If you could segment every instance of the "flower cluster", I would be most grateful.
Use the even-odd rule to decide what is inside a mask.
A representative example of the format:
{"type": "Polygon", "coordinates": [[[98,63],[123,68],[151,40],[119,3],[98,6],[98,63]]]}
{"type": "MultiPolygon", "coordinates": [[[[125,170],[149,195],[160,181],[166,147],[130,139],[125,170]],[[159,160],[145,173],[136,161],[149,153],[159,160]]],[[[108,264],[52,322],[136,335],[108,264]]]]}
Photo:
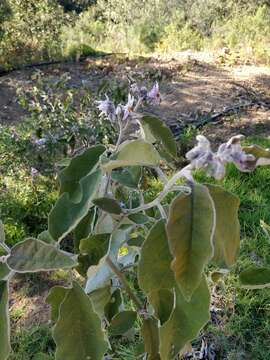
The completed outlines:
{"type": "Polygon", "coordinates": [[[193,169],[205,169],[209,175],[219,180],[225,177],[225,167],[226,163],[234,163],[239,170],[243,172],[249,172],[253,170],[256,162],[256,158],[252,155],[244,152],[241,146],[241,140],[245,137],[242,135],[238,135],[233,137],[227,142],[220,145],[217,152],[212,151],[210,143],[206,137],[202,135],[198,135],[196,138],[198,143],[195,147],[186,154],[186,157],[190,162],[193,169]]]}
{"type": "Polygon", "coordinates": [[[109,119],[111,123],[118,121],[126,122],[128,118],[131,118],[133,114],[141,103],[160,104],[161,100],[159,89],[159,84],[156,82],[152,88],[148,91],[146,87],[140,87],[135,83],[131,85],[130,92],[128,95],[128,100],[125,105],[119,104],[117,106],[109,99],[107,95],[105,100],[99,101],[96,102],[101,116],[105,115],[109,119]]]}

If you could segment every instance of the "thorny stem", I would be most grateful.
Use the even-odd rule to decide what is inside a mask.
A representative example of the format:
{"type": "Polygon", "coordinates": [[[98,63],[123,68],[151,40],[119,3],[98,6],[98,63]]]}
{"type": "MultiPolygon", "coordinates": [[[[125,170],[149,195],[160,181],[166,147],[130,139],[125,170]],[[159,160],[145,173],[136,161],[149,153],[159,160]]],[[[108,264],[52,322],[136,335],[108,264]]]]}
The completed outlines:
{"type": "Polygon", "coordinates": [[[138,309],[140,312],[143,308],[143,305],[137,296],[132,290],[130,287],[126,278],[124,275],[114,263],[108,255],[106,258],[107,265],[108,264],[111,269],[120,280],[125,289],[129,296],[131,298],[138,309]]]}

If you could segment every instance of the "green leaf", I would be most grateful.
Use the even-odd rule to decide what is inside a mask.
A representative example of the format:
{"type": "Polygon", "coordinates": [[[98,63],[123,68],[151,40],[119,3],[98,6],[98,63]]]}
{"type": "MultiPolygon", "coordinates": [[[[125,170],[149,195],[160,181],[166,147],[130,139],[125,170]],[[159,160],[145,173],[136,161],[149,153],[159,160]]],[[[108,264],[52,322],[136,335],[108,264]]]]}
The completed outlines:
{"type": "Polygon", "coordinates": [[[2,280],[6,280],[9,274],[10,274],[10,270],[6,264],[7,263],[4,263],[0,262],[0,281],[2,280]]]}
{"type": "Polygon", "coordinates": [[[160,157],[157,151],[153,146],[153,145],[142,140],[134,140],[125,142],[120,145],[119,150],[114,159],[102,164],[103,170],[109,172],[115,169],[120,167],[133,166],[158,166],[160,161],[160,157]]]}
{"type": "Polygon", "coordinates": [[[199,285],[194,292],[189,302],[188,303],[177,286],[175,289],[175,307],[168,321],[163,324],[160,329],[160,354],[162,360],[170,360],[174,359],[180,351],[184,348],[186,344],[197,336],[200,330],[209,320],[210,316],[209,315],[210,297],[209,290],[204,275],[199,285]]]}
{"type": "Polygon", "coordinates": [[[45,243],[40,240],[29,238],[17,244],[12,248],[9,256],[7,260],[7,264],[11,270],[21,273],[29,272],[48,271],[66,268],[66,269],[74,267],[77,263],[70,254],[62,251],[58,249],[54,246],[50,244],[45,243]]]}
{"type": "Polygon", "coordinates": [[[98,288],[103,287],[107,285],[109,280],[114,276],[114,274],[109,266],[106,261],[106,257],[109,256],[112,261],[117,265],[117,259],[119,250],[122,245],[127,241],[129,232],[132,230],[130,226],[125,229],[121,230],[117,230],[113,232],[110,239],[109,248],[106,255],[100,260],[98,265],[96,267],[95,265],[90,267],[87,274],[88,275],[88,279],[86,283],[86,293],[90,293],[98,288]]]}
{"type": "Polygon", "coordinates": [[[265,234],[269,239],[270,241],[270,226],[267,224],[262,220],[260,220],[260,225],[263,230],[265,234]]]}
{"type": "Polygon", "coordinates": [[[175,278],[178,285],[186,299],[190,300],[194,292],[201,282],[203,272],[204,268],[213,256],[213,238],[215,223],[215,212],[212,199],[206,186],[194,184],[192,188],[192,193],[188,195],[179,194],[171,204],[170,209],[167,227],[167,231],[170,249],[174,259],[171,265],[174,272],[175,278]]]}
{"type": "Polygon", "coordinates": [[[0,243],[3,242],[1,243],[5,243],[5,237],[4,226],[1,220],[0,221],[0,243]]]}
{"type": "Polygon", "coordinates": [[[97,187],[101,180],[101,172],[102,171],[98,170],[93,173],[83,178],[81,182],[83,196],[80,202],[76,204],[69,200],[69,196],[67,192],[61,195],[54,207],[51,211],[49,215],[49,231],[51,235],[54,239],[61,239],[74,229],[85,216],[88,212],[91,205],[92,200],[95,194],[97,187]]]}
{"type": "Polygon", "coordinates": [[[222,267],[225,263],[229,267],[234,264],[240,244],[240,226],[238,218],[238,213],[240,202],[238,197],[218,186],[214,185],[206,185],[214,202],[216,213],[216,226],[213,240],[214,248],[214,254],[213,261],[222,267]]]}
{"type": "Polygon", "coordinates": [[[140,166],[129,166],[125,168],[113,170],[111,174],[112,180],[113,180],[127,187],[136,189],[141,179],[142,174],[142,170],[140,166]]]}
{"type": "Polygon", "coordinates": [[[148,299],[151,304],[153,307],[155,312],[154,313],[155,317],[160,320],[161,325],[166,322],[169,318],[173,309],[174,305],[174,295],[172,291],[167,289],[160,289],[150,292],[148,295],[148,299]]]}
{"type": "Polygon", "coordinates": [[[118,202],[115,199],[103,197],[102,198],[94,199],[93,202],[94,205],[97,206],[104,211],[109,213],[119,215],[122,213],[122,209],[118,202]]]}
{"type": "Polygon", "coordinates": [[[50,234],[48,230],[44,230],[46,231],[41,232],[38,236],[37,238],[42,241],[49,244],[55,244],[55,241],[50,234]]]}
{"type": "Polygon", "coordinates": [[[92,292],[89,294],[93,307],[94,310],[98,315],[102,320],[104,318],[104,314],[106,306],[109,302],[111,298],[111,286],[109,285],[102,288],[100,288],[92,292]]]}
{"type": "Polygon", "coordinates": [[[78,257],[78,261],[79,265],[76,269],[82,276],[86,276],[88,268],[93,265],[97,265],[99,261],[106,253],[108,249],[110,237],[110,234],[99,234],[95,235],[91,235],[87,238],[81,240],[79,249],[81,254],[78,257]]]}
{"type": "Polygon", "coordinates": [[[106,305],[104,309],[104,312],[107,319],[110,322],[113,317],[119,312],[119,307],[121,306],[122,302],[122,297],[120,289],[116,289],[111,296],[109,301],[106,305]]]}
{"type": "Polygon", "coordinates": [[[255,267],[252,267],[240,273],[239,278],[240,283],[243,288],[251,289],[255,289],[270,288],[270,268],[263,267],[259,268],[255,267]]]}
{"type": "Polygon", "coordinates": [[[148,216],[145,215],[141,213],[135,213],[137,214],[132,214],[128,216],[129,219],[136,224],[142,225],[140,224],[146,224],[149,220],[148,216]]]}
{"type": "Polygon", "coordinates": [[[164,122],[157,117],[152,115],[144,115],[140,120],[142,126],[146,133],[151,134],[156,140],[156,141],[160,142],[163,147],[171,156],[176,157],[177,151],[177,146],[172,133],[170,129],[166,126],[164,122]]]}
{"type": "Polygon", "coordinates": [[[8,357],[11,350],[10,343],[10,324],[9,317],[8,290],[8,282],[4,281],[0,281],[0,320],[1,318],[0,325],[0,360],[7,360],[8,357]]]}
{"type": "Polygon", "coordinates": [[[42,353],[39,353],[35,355],[33,359],[34,360],[49,360],[53,359],[51,357],[47,355],[42,353]]]}
{"type": "Polygon", "coordinates": [[[142,334],[144,341],[144,348],[146,353],[148,354],[147,359],[152,360],[160,360],[159,349],[159,338],[158,321],[155,319],[151,317],[152,318],[144,319],[143,322],[142,330],[142,334]]]}
{"type": "Polygon", "coordinates": [[[171,289],[175,284],[173,272],[171,270],[170,266],[172,259],[172,257],[169,250],[165,225],[165,220],[160,220],[152,227],[143,245],[141,252],[141,256],[138,267],[138,279],[140,287],[147,295],[153,291],[156,291],[160,289],[171,289]]]}
{"type": "Polygon", "coordinates": [[[51,320],[56,322],[59,316],[59,310],[60,306],[70,289],[60,286],[54,286],[56,287],[51,288],[48,295],[46,299],[46,303],[50,304],[51,308],[51,320]]]}
{"type": "Polygon", "coordinates": [[[80,252],[79,251],[80,240],[87,238],[93,230],[93,224],[95,217],[96,211],[95,213],[95,208],[92,208],[87,214],[79,223],[74,230],[74,245],[76,253],[80,252]]]}
{"type": "Polygon", "coordinates": [[[130,311],[123,311],[117,314],[112,318],[111,323],[108,330],[112,336],[122,335],[132,328],[136,319],[137,315],[137,312],[128,310],[130,311]]]}
{"type": "Polygon", "coordinates": [[[97,145],[86,150],[81,154],[73,158],[70,163],[65,169],[61,171],[59,175],[60,187],[60,194],[67,192],[69,196],[69,200],[75,203],[81,202],[83,196],[82,185],[80,180],[91,173],[96,167],[99,161],[100,156],[104,153],[105,149],[104,145],[97,145]]]}
{"type": "Polygon", "coordinates": [[[64,300],[60,306],[58,321],[53,329],[53,337],[57,346],[55,358],[58,360],[69,359],[67,360],[90,359],[101,360],[107,349],[108,345],[104,338],[104,334],[101,328],[101,321],[98,316],[94,311],[91,301],[80,286],[75,282],[73,282],[73,287],[68,292],[64,300]]]}
{"type": "Polygon", "coordinates": [[[243,152],[244,150],[247,154],[251,154],[256,158],[254,166],[265,165],[270,165],[270,149],[265,149],[257,145],[249,145],[251,146],[247,146],[243,147],[243,152]]]}

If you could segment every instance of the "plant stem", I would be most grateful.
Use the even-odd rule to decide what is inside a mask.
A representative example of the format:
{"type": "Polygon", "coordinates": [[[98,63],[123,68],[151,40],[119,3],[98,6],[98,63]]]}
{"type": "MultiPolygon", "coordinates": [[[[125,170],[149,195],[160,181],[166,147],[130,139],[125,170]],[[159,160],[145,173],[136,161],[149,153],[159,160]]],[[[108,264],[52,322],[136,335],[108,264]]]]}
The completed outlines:
{"type": "Polygon", "coordinates": [[[126,278],[124,275],[114,263],[108,255],[106,258],[106,259],[107,264],[109,265],[111,269],[120,280],[125,289],[129,296],[133,301],[137,307],[140,312],[143,309],[143,305],[135,293],[134,293],[130,287],[126,278]]]}
{"type": "MultiPolygon", "coordinates": [[[[153,207],[158,206],[158,205],[168,193],[174,185],[176,181],[180,179],[181,178],[186,177],[186,172],[192,169],[190,165],[188,165],[173,176],[165,185],[163,189],[157,197],[157,198],[153,200],[153,201],[138,207],[130,210],[128,213],[131,214],[146,210],[153,207]]],[[[182,186],[182,191],[189,191],[189,188],[186,186],[182,186]]],[[[178,189],[180,190],[180,185],[178,189]]]]}

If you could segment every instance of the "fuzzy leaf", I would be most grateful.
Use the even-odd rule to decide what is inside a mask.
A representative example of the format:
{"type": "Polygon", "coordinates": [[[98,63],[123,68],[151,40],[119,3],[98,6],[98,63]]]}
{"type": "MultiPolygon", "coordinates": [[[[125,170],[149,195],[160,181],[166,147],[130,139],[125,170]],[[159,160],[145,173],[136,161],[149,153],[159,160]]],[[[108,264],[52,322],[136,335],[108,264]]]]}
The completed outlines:
{"type": "Polygon", "coordinates": [[[252,267],[240,273],[239,278],[240,283],[243,288],[251,289],[255,289],[270,288],[270,268],[262,267],[263,268],[252,267]]]}
{"type": "Polygon", "coordinates": [[[130,311],[123,311],[117,314],[112,318],[111,323],[109,327],[109,331],[111,335],[115,336],[120,335],[122,335],[128,331],[133,326],[137,316],[137,312],[128,310],[130,311]]]}
{"type": "Polygon", "coordinates": [[[144,115],[140,120],[141,124],[143,128],[146,132],[151,134],[156,140],[156,141],[160,142],[163,147],[171,156],[175,157],[177,153],[177,146],[172,133],[170,129],[166,126],[164,122],[158,118],[152,115],[144,115]]]}
{"type": "Polygon", "coordinates": [[[64,299],[70,289],[60,286],[56,286],[52,288],[51,288],[48,295],[46,299],[46,303],[50,304],[51,308],[51,320],[56,322],[59,316],[59,310],[60,306],[64,299]]]}
{"type": "Polygon", "coordinates": [[[9,314],[8,293],[8,282],[2,281],[0,281],[0,320],[1,318],[0,325],[0,360],[7,360],[8,357],[11,350],[10,343],[10,327],[9,314]]]}
{"type": "Polygon", "coordinates": [[[170,249],[174,259],[171,264],[175,277],[176,281],[184,296],[187,300],[191,299],[192,295],[201,282],[203,270],[206,265],[213,256],[213,238],[215,223],[215,212],[212,199],[206,186],[194,184],[192,188],[192,193],[188,195],[179,195],[175,198],[170,207],[169,217],[167,227],[167,231],[170,249]]]}
{"type": "Polygon", "coordinates": [[[9,256],[7,260],[7,264],[11,270],[21,273],[32,272],[44,271],[48,271],[65,268],[71,268],[76,266],[76,262],[70,254],[62,251],[58,249],[54,246],[33,238],[29,238],[17,244],[12,248],[9,256]]]}
{"type": "Polygon", "coordinates": [[[113,170],[111,174],[112,180],[113,180],[127,187],[132,188],[137,188],[141,178],[142,174],[142,170],[140,166],[129,166],[125,168],[113,170]]]}
{"type": "Polygon", "coordinates": [[[152,292],[148,294],[148,299],[151,304],[153,307],[155,312],[154,314],[156,318],[160,320],[161,325],[166,322],[169,318],[173,309],[174,305],[174,295],[172,291],[167,289],[160,289],[158,290],[152,291],[152,292]]]}
{"type": "Polygon", "coordinates": [[[55,244],[55,241],[51,236],[48,230],[44,230],[46,231],[41,232],[38,236],[37,238],[42,241],[49,244],[55,244]]]}
{"type": "Polygon", "coordinates": [[[160,354],[162,360],[171,360],[175,359],[178,353],[184,348],[186,344],[197,336],[200,330],[208,321],[210,317],[209,315],[210,297],[209,290],[204,275],[199,285],[194,292],[189,302],[188,303],[177,286],[175,289],[175,307],[168,321],[163,324],[160,329],[160,354]]]}
{"type": "Polygon", "coordinates": [[[145,319],[144,318],[142,329],[142,334],[144,341],[144,346],[145,352],[148,354],[147,359],[152,360],[160,360],[159,349],[159,336],[158,325],[158,321],[152,317],[151,318],[145,319]]]}
{"type": "Polygon", "coordinates": [[[6,280],[9,274],[10,274],[10,270],[6,264],[7,263],[4,263],[0,262],[0,281],[2,280],[6,280]]]}
{"type": "Polygon", "coordinates": [[[113,277],[114,274],[109,266],[106,261],[106,257],[109,256],[112,261],[117,265],[117,258],[120,247],[127,241],[128,235],[130,231],[131,227],[129,227],[123,230],[117,230],[112,233],[109,244],[109,248],[106,255],[100,260],[98,265],[91,266],[88,271],[87,276],[88,274],[88,279],[86,283],[86,293],[90,293],[95,290],[99,288],[103,287],[107,285],[109,280],[113,277]]]}
{"type": "Polygon", "coordinates": [[[101,209],[106,212],[113,214],[119,215],[122,213],[122,209],[118,202],[115,199],[103,197],[101,198],[95,199],[93,200],[93,204],[101,209]]]}
{"type": "Polygon", "coordinates": [[[249,145],[251,146],[247,146],[243,147],[243,149],[247,154],[251,154],[256,158],[255,163],[256,166],[263,165],[270,165],[270,149],[265,149],[257,145],[249,145]]]}
{"type": "Polygon", "coordinates": [[[69,196],[69,200],[75,203],[79,203],[82,199],[83,193],[80,180],[84,177],[88,175],[94,170],[98,163],[100,157],[104,152],[106,148],[102,145],[97,145],[86,150],[81,154],[73,158],[70,163],[65,169],[61,171],[59,175],[60,187],[60,194],[67,192],[69,196]]]}
{"type": "Polygon", "coordinates": [[[160,159],[160,157],[157,151],[153,146],[153,145],[142,140],[135,140],[131,141],[123,142],[119,148],[119,152],[116,155],[114,159],[102,164],[103,170],[109,172],[115,169],[120,167],[133,166],[158,166],[160,159]]]}
{"type": "Polygon", "coordinates": [[[222,266],[225,264],[229,267],[235,263],[236,257],[240,244],[240,226],[238,218],[238,213],[240,202],[238,197],[216,185],[207,185],[208,188],[215,205],[216,215],[216,225],[213,242],[214,246],[214,254],[213,261],[222,266]]]}
{"type": "Polygon", "coordinates": [[[90,235],[87,239],[82,239],[80,243],[80,254],[78,257],[78,261],[79,265],[76,269],[82,276],[86,276],[88,268],[93,265],[97,265],[99,261],[107,252],[110,238],[110,234],[98,234],[96,235],[90,235]]]}
{"type": "Polygon", "coordinates": [[[70,201],[68,193],[65,193],[61,195],[54,207],[51,211],[49,215],[49,231],[52,237],[56,240],[61,239],[75,228],[79,223],[87,214],[91,205],[91,201],[94,196],[98,185],[101,180],[101,172],[102,171],[98,170],[93,173],[85,177],[81,181],[82,191],[83,195],[81,201],[76,204],[70,201]]]}
{"type": "Polygon", "coordinates": [[[107,349],[108,345],[104,338],[104,334],[101,328],[101,322],[97,314],[94,312],[91,301],[80,286],[75,282],[73,282],[73,287],[68,292],[64,300],[60,306],[58,320],[53,330],[53,337],[57,346],[55,358],[58,360],[69,359],[67,360],[90,359],[101,360],[107,349]]]}
{"type": "Polygon", "coordinates": [[[74,230],[74,242],[75,252],[78,253],[79,251],[80,240],[87,238],[93,230],[93,224],[95,216],[95,210],[93,207],[88,213],[79,223],[74,230]]]}
{"type": "Polygon", "coordinates": [[[152,227],[142,247],[141,256],[138,267],[138,279],[140,288],[144,291],[147,296],[150,292],[162,289],[171,289],[175,283],[173,274],[170,267],[172,259],[168,246],[165,224],[165,220],[160,220],[152,227]]]}
{"type": "Polygon", "coordinates": [[[135,213],[137,214],[132,214],[128,216],[129,219],[136,224],[146,224],[149,220],[149,218],[145,215],[141,213],[135,213]]]}
{"type": "Polygon", "coordinates": [[[98,315],[102,320],[104,317],[104,310],[106,305],[109,301],[111,297],[111,286],[109,285],[102,288],[100,288],[92,292],[89,296],[90,299],[94,310],[98,315]]]}

